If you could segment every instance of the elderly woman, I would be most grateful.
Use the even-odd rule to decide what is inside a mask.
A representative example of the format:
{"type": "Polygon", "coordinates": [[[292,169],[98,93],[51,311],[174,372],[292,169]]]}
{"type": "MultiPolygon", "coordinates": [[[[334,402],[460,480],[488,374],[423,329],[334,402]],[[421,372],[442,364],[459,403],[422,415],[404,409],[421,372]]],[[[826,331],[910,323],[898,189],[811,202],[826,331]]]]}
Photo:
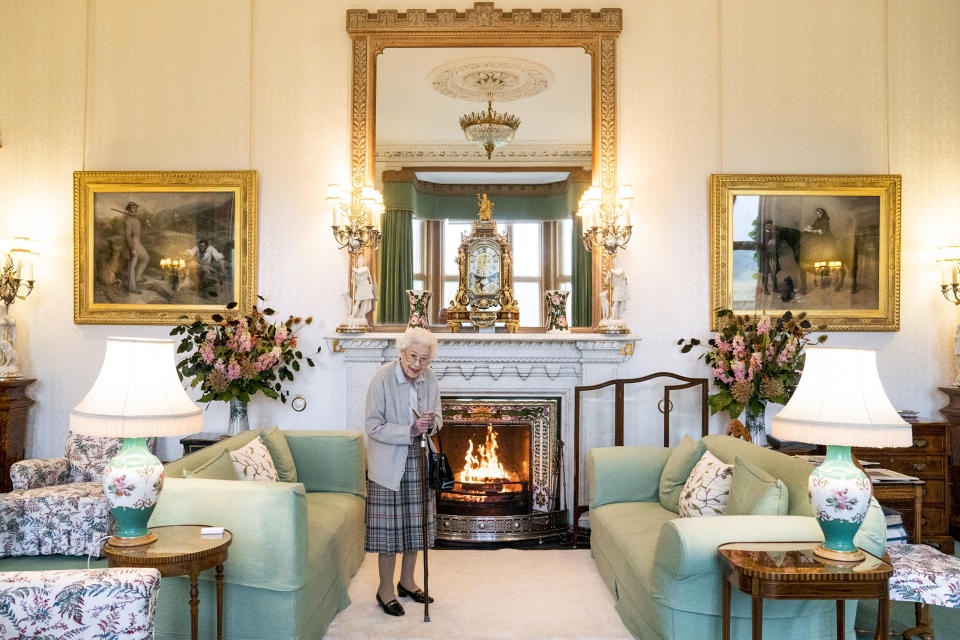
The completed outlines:
{"type": "Polygon", "coordinates": [[[396,616],[404,615],[404,610],[393,590],[397,553],[402,554],[400,579],[395,588],[400,597],[408,596],[422,604],[426,596],[415,580],[414,573],[418,551],[423,549],[423,507],[427,501],[429,545],[435,539],[435,499],[431,490],[425,501],[423,494],[424,474],[420,436],[433,433],[442,425],[440,396],[437,379],[429,365],[439,350],[436,337],[422,328],[409,328],[397,341],[399,359],[381,367],[371,381],[367,396],[365,430],[367,435],[368,488],[365,551],[377,554],[380,580],[376,600],[385,613],[396,616]]]}

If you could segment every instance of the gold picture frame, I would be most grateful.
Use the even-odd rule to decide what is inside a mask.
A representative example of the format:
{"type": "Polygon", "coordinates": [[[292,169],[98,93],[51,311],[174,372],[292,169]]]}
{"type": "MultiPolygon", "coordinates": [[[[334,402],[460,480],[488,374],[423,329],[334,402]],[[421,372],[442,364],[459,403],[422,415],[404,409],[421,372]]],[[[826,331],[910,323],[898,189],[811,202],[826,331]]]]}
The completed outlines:
{"type": "Polygon", "coordinates": [[[252,170],[234,171],[78,171],[74,173],[74,324],[97,324],[175,325],[189,318],[210,322],[214,313],[229,317],[250,312],[256,301],[257,247],[257,172],[252,170]],[[237,307],[227,310],[229,302],[237,302],[237,307]]]}
{"type": "Polygon", "coordinates": [[[710,183],[711,223],[711,330],[717,330],[717,311],[728,308],[739,314],[762,313],[779,315],[787,311],[805,311],[814,326],[824,325],[826,331],[899,331],[900,301],[900,257],[901,175],[803,175],[713,174],[710,183]]]}

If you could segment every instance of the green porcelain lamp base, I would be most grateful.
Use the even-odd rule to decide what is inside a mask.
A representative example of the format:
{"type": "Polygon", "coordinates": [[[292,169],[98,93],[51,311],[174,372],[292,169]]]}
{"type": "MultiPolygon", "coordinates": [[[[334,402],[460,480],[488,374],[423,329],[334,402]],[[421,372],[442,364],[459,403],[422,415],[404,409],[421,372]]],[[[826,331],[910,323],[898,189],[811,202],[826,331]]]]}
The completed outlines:
{"type": "Polygon", "coordinates": [[[812,510],[824,534],[825,541],[814,551],[815,555],[832,561],[853,562],[863,560],[866,555],[855,545],[854,538],[868,511],[873,487],[866,475],[854,464],[849,446],[829,445],[823,463],[811,473],[808,486],[812,510]]]}
{"type": "Polygon", "coordinates": [[[108,543],[113,546],[140,546],[156,541],[156,536],[149,531],[147,524],[157,502],[163,483],[163,467],[159,459],[148,450],[145,438],[125,438],[120,452],[109,461],[104,471],[103,484],[105,495],[117,524],[117,532],[108,543]]]}

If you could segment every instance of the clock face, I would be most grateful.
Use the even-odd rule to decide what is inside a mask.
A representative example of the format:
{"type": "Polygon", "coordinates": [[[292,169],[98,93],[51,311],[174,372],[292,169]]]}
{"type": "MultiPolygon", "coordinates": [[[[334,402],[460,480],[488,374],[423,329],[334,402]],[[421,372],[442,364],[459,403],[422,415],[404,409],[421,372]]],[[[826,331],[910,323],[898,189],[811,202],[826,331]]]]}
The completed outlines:
{"type": "Polygon", "coordinates": [[[477,296],[490,296],[498,294],[501,288],[500,253],[490,245],[483,244],[474,248],[470,253],[467,272],[468,287],[471,294],[477,296]]]}

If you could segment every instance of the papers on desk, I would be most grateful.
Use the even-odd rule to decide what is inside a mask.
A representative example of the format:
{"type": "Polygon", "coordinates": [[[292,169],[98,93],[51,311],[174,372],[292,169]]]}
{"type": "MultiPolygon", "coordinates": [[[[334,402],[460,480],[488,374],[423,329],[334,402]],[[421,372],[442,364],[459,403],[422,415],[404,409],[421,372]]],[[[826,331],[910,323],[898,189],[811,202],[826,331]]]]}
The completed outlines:
{"type": "Polygon", "coordinates": [[[919,482],[919,478],[913,476],[909,476],[886,468],[870,468],[865,471],[873,484],[887,483],[919,482]]]}

